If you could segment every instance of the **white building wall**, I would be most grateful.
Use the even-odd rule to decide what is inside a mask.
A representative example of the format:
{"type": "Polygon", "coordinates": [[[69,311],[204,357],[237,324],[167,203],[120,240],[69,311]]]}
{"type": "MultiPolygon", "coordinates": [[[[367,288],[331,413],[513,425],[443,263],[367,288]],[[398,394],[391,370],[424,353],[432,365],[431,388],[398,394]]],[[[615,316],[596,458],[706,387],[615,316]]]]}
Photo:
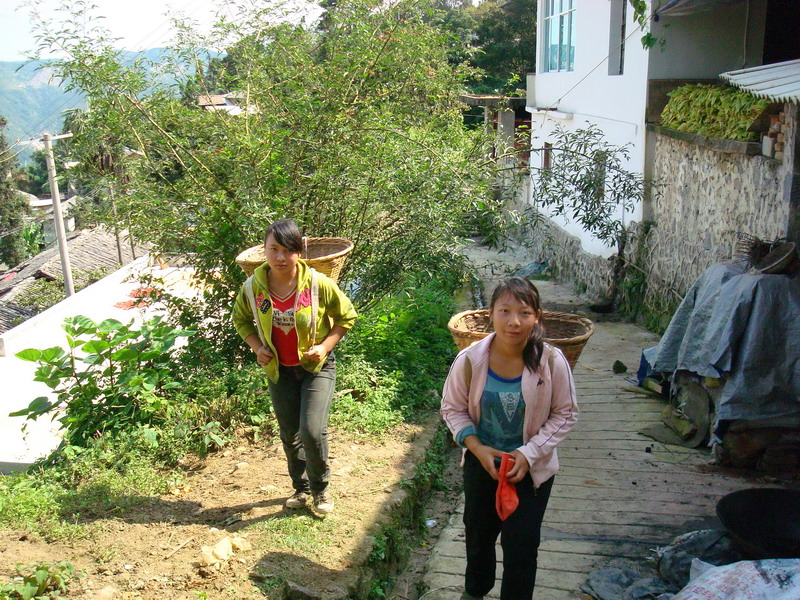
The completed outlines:
{"type": "Polygon", "coordinates": [[[649,54],[649,78],[654,79],[716,79],[720,73],[758,65],[762,63],[766,17],[766,2],[755,0],[717,8],[713,11],[678,17],[663,17],[651,24],[651,32],[656,38],[665,40],[665,47],[656,46],[649,54]]]}
{"type": "MultiPolygon", "coordinates": [[[[530,109],[554,109],[554,111],[532,110],[533,147],[541,147],[558,124],[566,130],[575,130],[593,124],[602,129],[608,142],[617,145],[629,144],[629,158],[626,168],[634,172],[642,173],[644,169],[645,145],[645,113],[648,72],[648,54],[640,43],[641,33],[632,18],[632,9],[628,6],[623,75],[608,75],[608,61],[612,3],[608,0],[578,0],[575,15],[575,51],[574,72],[543,73],[541,63],[537,73],[528,79],[527,102],[530,109]]],[[[553,217],[554,221],[568,232],[578,237],[584,250],[606,258],[616,251],[561,217],[553,217]]],[[[619,215],[626,223],[632,220],[641,220],[642,207],[637,204],[632,213],[619,215]]],[[[542,57],[546,54],[543,48],[544,36],[540,31],[536,56],[542,57]]],[[[531,165],[534,169],[540,166],[541,157],[532,152],[531,165]]],[[[543,23],[545,3],[539,2],[538,22],[543,23]]]]}

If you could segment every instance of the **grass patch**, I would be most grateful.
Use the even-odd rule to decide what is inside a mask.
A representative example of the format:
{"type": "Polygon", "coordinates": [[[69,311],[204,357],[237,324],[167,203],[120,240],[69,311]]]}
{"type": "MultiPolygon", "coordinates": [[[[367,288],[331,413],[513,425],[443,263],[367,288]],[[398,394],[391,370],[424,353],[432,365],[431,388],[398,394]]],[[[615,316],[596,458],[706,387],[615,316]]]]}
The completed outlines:
{"type": "Polygon", "coordinates": [[[260,531],[270,534],[268,539],[264,540],[265,544],[273,551],[277,550],[300,554],[311,559],[319,559],[324,558],[324,551],[337,541],[337,527],[334,519],[316,517],[310,514],[294,514],[274,518],[257,523],[248,529],[248,532],[260,531]]]}
{"type": "Polygon", "coordinates": [[[107,436],[95,440],[86,448],[64,447],[49,459],[25,473],[16,473],[0,478],[0,526],[25,530],[50,541],[71,541],[91,536],[90,519],[121,515],[155,495],[165,492],[176,477],[161,466],[152,447],[148,447],[133,434],[123,439],[107,436]]]}

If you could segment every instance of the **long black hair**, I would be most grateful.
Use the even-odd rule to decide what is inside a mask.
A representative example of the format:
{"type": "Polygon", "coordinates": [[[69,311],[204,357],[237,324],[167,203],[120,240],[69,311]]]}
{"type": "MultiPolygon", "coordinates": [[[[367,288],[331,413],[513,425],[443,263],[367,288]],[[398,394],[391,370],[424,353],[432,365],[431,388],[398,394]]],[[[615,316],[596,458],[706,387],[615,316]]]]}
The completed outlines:
{"type": "Polygon", "coordinates": [[[279,244],[285,247],[292,252],[303,252],[303,237],[296,223],[290,219],[282,219],[273,222],[267,229],[264,240],[265,246],[270,235],[272,235],[274,240],[279,244]]]}
{"type": "Polygon", "coordinates": [[[543,354],[544,344],[544,326],[542,320],[542,313],[539,292],[532,282],[522,277],[510,277],[497,285],[493,292],[490,304],[490,312],[501,297],[507,293],[511,295],[524,304],[530,306],[533,310],[537,320],[530,334],[523,352],[523,362],[532,371],[537,371],[543,354]]]}

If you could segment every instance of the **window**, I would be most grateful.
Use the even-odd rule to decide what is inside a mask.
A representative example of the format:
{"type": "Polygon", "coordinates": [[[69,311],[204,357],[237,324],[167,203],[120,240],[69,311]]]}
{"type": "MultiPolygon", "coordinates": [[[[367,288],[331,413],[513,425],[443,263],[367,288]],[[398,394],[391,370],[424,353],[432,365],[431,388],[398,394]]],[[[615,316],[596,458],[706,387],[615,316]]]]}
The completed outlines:
{"type": "Polygon", "coordinates": [[[608,152],[602,150],[594,151],[594,167],[591,174],[590,189],[594,199],[602,201],[605,197],[606,173],[607,168],[608,152]]]}
{"type": "Polygon", "coordinates": [[[544,142],[544,145],[542,157],[542,165],[541,167],[543,171],[550,171],[552,164],[552,144],[549,142],[544,142]]]}
{"type": "Polygon", "coordinates": [[[624,57],[626,33],[626,12],[628,0],[611,0],[609,43],[608,62],[608,74],[613,76],[616,75],[622,75],[624,70],[624,57]]]}
{"type": "Polygon", "coordinates": [[[543,31],[544,31],[544,57],[543,72],[573,71],[575,49],[574,45],[575,9],[576,0],[545,0],[543,31]]]}

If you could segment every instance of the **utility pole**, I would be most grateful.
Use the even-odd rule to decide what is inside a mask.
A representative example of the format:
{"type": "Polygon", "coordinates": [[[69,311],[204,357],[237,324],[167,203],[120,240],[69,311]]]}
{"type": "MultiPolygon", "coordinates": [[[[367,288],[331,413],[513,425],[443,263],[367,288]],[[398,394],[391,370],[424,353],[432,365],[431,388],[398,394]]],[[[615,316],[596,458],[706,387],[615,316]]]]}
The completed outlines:
{"type": "Polygon", "coordinates": [[[45,132],[42,139],[45,146],[47,167],[52,199],[54,219],[66,294],[67,298],[75,293],[72,278],[72,274],[62,213],[61,209],[60,198],[55,168],[52,144],[52,140],[55,140],[72,137],[72,132],[51,137],[49,133],[45,132]]]}

